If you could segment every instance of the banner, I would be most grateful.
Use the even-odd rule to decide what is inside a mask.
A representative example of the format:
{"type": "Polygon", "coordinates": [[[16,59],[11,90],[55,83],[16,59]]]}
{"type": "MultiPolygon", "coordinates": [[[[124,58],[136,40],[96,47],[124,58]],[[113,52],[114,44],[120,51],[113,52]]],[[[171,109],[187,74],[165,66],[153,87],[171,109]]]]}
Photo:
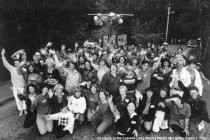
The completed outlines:
{"type": "Polygon", "coordinates": [[[113,46],[117,44],[119,46],[123,46],[127,45],[127,35],[125,34],[121,34],[123,35],[117,35],[119,36],[114,35],[108,36],[103,36],[103,46],[105,46],[109,45],[113,46]]]}
{"type": "Polygon", "coordinates": [[[119,35],[117,40],[118,40],[117,44],[119,45],[117,46],[123,46],[127,44],[127,35],[125,34],[121,34],[123,35],[119,35]]]}
{"type": "Polygon", "coordinates": [[[108,43],[109,37],[107,36],[103,36],[103,46],[106,46],[108,43]]]}

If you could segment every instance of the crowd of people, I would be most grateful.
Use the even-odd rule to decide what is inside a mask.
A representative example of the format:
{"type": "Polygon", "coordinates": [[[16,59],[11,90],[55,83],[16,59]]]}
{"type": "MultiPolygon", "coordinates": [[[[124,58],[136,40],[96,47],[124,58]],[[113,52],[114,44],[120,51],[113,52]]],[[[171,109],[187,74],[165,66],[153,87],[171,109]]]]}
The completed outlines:
{"type": "Polygon", "coordinates": [[[48,43],[45,47],[40,49],[33,55],[33,59],[29,60],[25,50],[22,49],[14,53],[11,57],[14,61],[14,66],[9,64],[5,56],[5,49],[1,51],[3,64],[9,71],[11,75],[12,89],[19,112],[19,116],[26,115],[23,127],[28,128],[36,124],[40,134],[44,135],[49,132],[54,133],[56,138],[61,138],[70,133],[74,133],[75,128],[80,128],[84,121],[89,121],[94,131],[100,135],[115,125],[117,137],[138,137],[140,131],[149,134],[152,132],[158,133],[162,129],[168,129],[182,137],[186,137],[194,135],[201,139],[209,137],[209,122],[206,100],[202,97],[203,91],[203,81],[208,81],[204,76],[200,70],[201,64],[196,60],[196,56],[184,56],[182,48],[178,48],[176,53],[169,52],[167,45],[158,45],[154,44],[142,45],[115,46],[109,45],[103,47],[96,43],[86,41],[81,47],[77,43],[74,49],[67,48],[65,45],[61,45],[61,49],[55,50],[52,43],[48,43]]]}

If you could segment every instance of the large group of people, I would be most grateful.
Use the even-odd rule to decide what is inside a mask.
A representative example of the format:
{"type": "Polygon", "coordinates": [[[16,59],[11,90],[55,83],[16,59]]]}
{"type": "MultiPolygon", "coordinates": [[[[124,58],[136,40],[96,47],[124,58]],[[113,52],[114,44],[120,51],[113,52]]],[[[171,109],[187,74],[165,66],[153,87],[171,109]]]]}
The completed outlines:
{"type": "Polygon", "coordinates": [[[19,112],[19,116],[26,115],[23,127],[28,128],[36,124],[40,134],[44,135],[49,132],[54,133],[56,138],[60,138],[70,133],[73,134],[75,129],[80,127],[84,121],[90,122],[90,124],[97,134],[102,134],[113,126],[116,128],[116,135],[119,137],[138,137],[140,131],[149,134],[152,132],[158,133],[162,129],[167,129],[171,132],[175,132],[182,137],[186,137],[194,135],[200,139],[209,137],[209,121],[206,102],[203,96],[203,81],[207,81],[200,70],[201,66],[194,55],[184,56],[182,48],[178,48],[176,53],[169,52],[167,45],[155,45],[157,44],[120,46],[114,45],[108,45],[103,47],[96,43],[86,41],[81,47],[77,43],[74,49],[68,48],[63,44],[59,50],[55,50],[52,43],[49,43],[34,54],[32,60],[29,59],[26,51],[22,49],[14,53],[11,57],[14,61],[14,65],[9,64],[5,55],[5,49],[1,51],[3,64],[7,68],[11,75],[12,89],[19,112]]]}

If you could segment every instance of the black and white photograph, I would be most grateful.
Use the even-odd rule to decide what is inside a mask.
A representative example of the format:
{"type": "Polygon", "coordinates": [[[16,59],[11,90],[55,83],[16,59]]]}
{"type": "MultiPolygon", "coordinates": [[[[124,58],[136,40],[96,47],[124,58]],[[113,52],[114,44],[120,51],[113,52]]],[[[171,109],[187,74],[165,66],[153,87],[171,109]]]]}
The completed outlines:
{"type": "Polygon", "coordinates": [[[0,0],[0,121],[0,140],[123,140],[210,140],[210,16],[210,0],[0,0]]]}

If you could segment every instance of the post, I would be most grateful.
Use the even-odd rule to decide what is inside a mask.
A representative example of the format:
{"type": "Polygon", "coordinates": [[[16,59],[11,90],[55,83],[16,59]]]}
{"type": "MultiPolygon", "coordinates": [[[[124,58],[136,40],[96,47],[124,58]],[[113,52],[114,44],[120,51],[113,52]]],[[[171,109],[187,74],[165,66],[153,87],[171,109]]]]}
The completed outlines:
{"type": "Polygon", "coordinates": [[[168,10],[167,21],[166,32],[166,36],[165,40],[167,43],[168,36],[168,32],[169,24],[170,10],[170,4],[169,2],[168,10]]]}

